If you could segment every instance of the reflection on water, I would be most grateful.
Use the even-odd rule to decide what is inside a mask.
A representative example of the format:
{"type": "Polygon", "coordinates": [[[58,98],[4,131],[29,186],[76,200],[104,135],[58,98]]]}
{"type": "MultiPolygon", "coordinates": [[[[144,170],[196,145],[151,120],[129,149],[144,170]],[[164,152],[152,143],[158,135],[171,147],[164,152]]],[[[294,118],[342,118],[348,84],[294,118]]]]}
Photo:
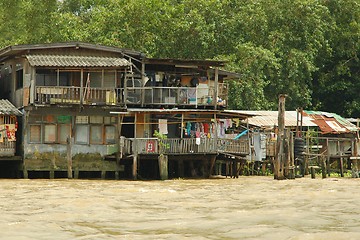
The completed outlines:
{"type": "Polygon", "coordinates": [[[313,179],[305,178],[293,180],[277,181],[269,177],[242,177],[235,179],[144,181],[65,180],[0,180],[1,197],[0,202],[0,239],[175,239],[335,239],[360,239],[360,179],[313,179]]]}

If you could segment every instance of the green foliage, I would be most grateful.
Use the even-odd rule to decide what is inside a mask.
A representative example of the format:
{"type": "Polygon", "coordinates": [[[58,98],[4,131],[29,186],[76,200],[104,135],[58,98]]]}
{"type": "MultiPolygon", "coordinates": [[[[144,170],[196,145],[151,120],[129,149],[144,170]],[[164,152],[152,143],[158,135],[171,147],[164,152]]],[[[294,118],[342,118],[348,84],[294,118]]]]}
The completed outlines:
{"type": "Polygon", "coordinates": [[[170,147],[169,143],[165,143],[167,142],[163,141],[167,139],[167,135],[165,134],[160,133],[159,131],[155,130],[153,136],[154,134],[154,137],[158,138],[159,150],[159,154],[162,155],[164,154],[165,150],[170,148],[170,147]]]}
{"type": "Polygon", "coordinates": [[[17,44],[75,41],[81,41],[115,46],[142,51],[150,57],[196,59],[221,59],[228,60],[227,70],[235,71],[241,74],[241,79],[230,83],[230,107],[236,109],[277,109],[278,95],[282,93],[287,94],[286,109],[301,107],[334,112],[346,116],[360,117],[360,97],[358,93],[360,86],[359,62],[360,40],[360,0],[258,0],[254,1],[238,0],[133,0],[129,1],[117,0],[17,0],[9,1],[1,0],[0,5],[0,47],[17,44]]]}

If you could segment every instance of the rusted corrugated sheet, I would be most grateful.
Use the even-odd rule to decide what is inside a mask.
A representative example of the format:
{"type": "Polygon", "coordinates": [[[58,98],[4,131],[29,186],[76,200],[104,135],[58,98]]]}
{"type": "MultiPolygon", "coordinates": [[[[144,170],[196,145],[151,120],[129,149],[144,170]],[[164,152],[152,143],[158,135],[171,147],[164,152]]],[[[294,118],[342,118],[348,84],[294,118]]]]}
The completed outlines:
{"type": "Polygon", "coordinates": [[[0,115],[15,115],[19,116],[23,114],[11,103],[7,100],[0,100],[0,115]]]}
{"type": "Polygon", "coordinates": [[[329,133],[334,134],[347,133],[354,132],[358,131],[358,128],[353,124],[349,121],[336,114],[332,113],[323,112],[315,111],[306,111],[305,110],[304,115],[311,117],[313,122],[318,125],[320,129],[323,134],[327,134],[329,133]]]}
{"type": "Polygon", "coordinates": [[[86,56],[81,56],[59,55],[26,55],[27,58],[31,66],[54,67],[118,67],[129,66],[132,64],[124,58],[108,57],[86,56]]]}

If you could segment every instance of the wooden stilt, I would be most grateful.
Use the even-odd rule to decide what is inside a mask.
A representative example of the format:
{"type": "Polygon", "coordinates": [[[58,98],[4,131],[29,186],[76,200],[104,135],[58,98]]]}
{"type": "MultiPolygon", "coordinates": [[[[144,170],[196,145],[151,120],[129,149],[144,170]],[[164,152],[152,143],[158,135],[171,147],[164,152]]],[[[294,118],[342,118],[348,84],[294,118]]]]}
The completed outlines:
{"type": "Polygon", "coordinates": [[[73,178],[72,169],[72,142],[70,137],[68,137],[67,140],[67,175],[69,179],[72,179],[73,178]]]}
{"type": "Polygon", "coordinates": [[[278,115],[278,134],[277,138],[276,149],[274,165],[274,178],[278,180],[280,180],[284,179],[284,165],[285,161],[284,150],[284,141],[285,135],[284,137],[285,123],[285,97],[287,96],[283,94],[279,96],[278,115]]]}
{"type": "Polygon", "coordinates": [[[184,161],[182,160],[178,160],[178,165],[179,177],[183,178],[184,176],[184,161]]]}
{"type": "Polygon", "coordinates": [[[165,180],[168,179],[168,156],[166,155],[160,155],[158,159],[159,168],[160,178],[161,180],[165,180]]]}
{"type": "Polygon", "coordinates": [[[138,162],[137,160],[138,156],[136,155],[134,155],[133,158],[132,173],[133,180],[137,180],[137,162],[138,162]]]}
{"type": "Polygon", "coordinates": [[[341,157],[339,161],[340,165],[339,163],[340,167],[340,176],[343,177],[344,177],[344,171],[343,158],[341,157]]]}
{"type": "Polygon", "coordinates": [[[225,166],[225,176],[227,177],[229,174],[229,165],[228,161],[226,161],[225,166]]]}
{"type": "Polygon", "coordinates": [[[358,158],[359,160],[358,153],[358,139],[356,138],[353,142],[353,157],[350,157],[351,163],[352,174],[352,178],[359,178],[358,163],[358,158]]]}
{"type": "Polygon", "coordinates": [[[189,162],[191,174],[191,177],[196,177],[197,176],[196,171],[195,169],[193,160],[192,160],[189,162]]]}
{"type": "Polygon", "coordinates": [[[350,160],[352,161],[352,178],[359,178],[358,163],[358,159],[354,159],[350,160]]]}
{"type": "Polygon", "coordinates": [[[314,179],[315,179],[315,168],[313,167],[311,167],[311,178],[314,179]]]}
{"type": "Polygon", "coordinates": [[[216,156],[211,156],[210,161],[209,176],[213,175],[214,173],[214,167],[216,159],[216,156]]]}
{"type": "Polygon", "coordinates": [[[262,170],[262,175],[264,176],[266,172],[266,164],[267,166],[266,162],[263,161],[261,164],[261,170],[262,168],[261,172],[262,170]]]}
{"type": "Polygon", "coordinates": [[[321,156],[321,165],[322,177],[323,179],[326,178],[326,161],[325,156],[321,156]]]}
{"type": "Polygon", "coordinates": [[[28,172],[24,164],[23,169],[23,177],[24,179],[28,179],[28,172]]]}

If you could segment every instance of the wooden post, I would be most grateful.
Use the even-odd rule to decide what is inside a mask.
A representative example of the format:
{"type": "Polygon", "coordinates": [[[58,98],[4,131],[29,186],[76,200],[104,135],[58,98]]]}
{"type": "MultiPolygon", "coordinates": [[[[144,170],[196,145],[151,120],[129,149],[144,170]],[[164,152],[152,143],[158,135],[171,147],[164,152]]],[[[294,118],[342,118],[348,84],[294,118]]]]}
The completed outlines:
{"type": "Polygon", "coordinates": [[[313,167],[311,167],[311,178],[314,179],[315,179],[315,168],[313,167]]]}
{"type": "Polygon", "coordinates": [[[343,161],[343,157],[340,157],[340,161],[339,159],[340,165],[340,176],[343,177],[344,177],[344,168],[343,161]]]}
{"type": "Polygon", "coordinates": [[[142,60],[141,65],[141,75],[142,83],[141,88],[142,86],[141,91],[141,107],[143,107],[145,102],[145,92],[143,87],[144,87],[146,83],[145,80],[145,64],[142,60]]]}
{"type": "Polygon", "coordinates": [[[133,159],[132,174],[133,180],[137,180],[137,161],[138,155],[136,154],[134,154],[133,159]]]}
{"type": "Polygon", "coordinates": [[[323,179],[326,178],[326,174],[327,176],[326,171],[327,173],[326,168],[326,161],[325,156],[321,156],[321,165],[322,177],[323,179]]]}
{"type": "Polygon", "coordinates": [[[159,169],[160,177],[161,180],[167,180],[168,178],[168,156],[163,154],[160,154],[158,158],[159,169]]]}
{"type": "Polygon", "coordinates": [[[137,132],[137,113],[135,113],[134,120],[134,133],[133,150],[133,162],[132,175],[134,180],[138,179],[137,178],[138,159],[138,151],[137,132]]]}
{"type": "Polygon", "coordinates": [[[265,176],[266,174],[265,175],[266,171],[267,164],[264,160],[261,165],[262,171],[262,175],[265,176]]]}
{"type": "Polygon", "coordinates": [[[213,175],[214,171],[214,167],[216,159],[216,156],[211,156],[210,163],[209,176],[213,175]]]}
{"type": "Polygon", "coordinates": [[[23,163],[23,177],[24,179],[28,179],[28,173],[25,163],[23,163]]]}
{"type": "Polygon", "coordinates": [[[80,106],[84,105],[83,104],[83,96],[84,88],[83,90],[84,84],[84,79],[83,77],[84,71],[85,70],[81,69],[80,80],[80,106]]]}
{"type": "Polygon", "coordinates": [[[213,99],[214,103],[214,109],[217,109],[217,106],[218,96],[219,98],[218,93],[218,87],[219,83],[218,85],[219,76],[218,71],[219,73],[219,67],[215,67],[215,71],[214,86],[214,95],[213,99]]]}
{"type": "Polygon", "coordinates": [[[103,179],[103,181],[106,177],[106,171],[102,170],[101,173],[101,179],[103,179]]]}
{"type": "Polygon", "coordinates": [[[179,177],[182,178],[184,177],[184,161],[181,159],[179,159],[178,162],[178,167],[179,177]]]}
{"type": "Polygon", "coordinates": [[[284,177],[288,179],[292,179],[292,176],[293,166],[291,163],[291,146],[290,142],[291,134],[289,130],[285,129],[284,134],[284,173],[284,177]]]}
{"type": "Polygon", "coordinates": [[[72,179],[73,178],[72,169],[72,141],[70,137],[68,137],[67,140],[67,174],[69,179],[72,179]]]}
{"type": "Polygon", "coordinates": [[[279,96],[278,117],[278,132],[276,150],[275,158],[274,163],[274,178],[278,180],[280,180],[284,179],[284,138],[285,118],[285,99],[286,95],[283,94],[279,96]]]}
{"type": "Polygon", "coordinates": [[[357,137],[353,142],[353,156],[354,157],[350,158],[352,162],[352,178],[359,178],[358,163],[358,143],[359,139],[357,137]]]}
{"type": "Polygon", "coordinates": [[[327,151],[326,160],[326,165],[327,167],[326,170],[329,178],[330,176],[330,153],[329,148],[330,150],[329,145],[329,140],[327,137],[326,142],[326,147],[327,151]]]}

